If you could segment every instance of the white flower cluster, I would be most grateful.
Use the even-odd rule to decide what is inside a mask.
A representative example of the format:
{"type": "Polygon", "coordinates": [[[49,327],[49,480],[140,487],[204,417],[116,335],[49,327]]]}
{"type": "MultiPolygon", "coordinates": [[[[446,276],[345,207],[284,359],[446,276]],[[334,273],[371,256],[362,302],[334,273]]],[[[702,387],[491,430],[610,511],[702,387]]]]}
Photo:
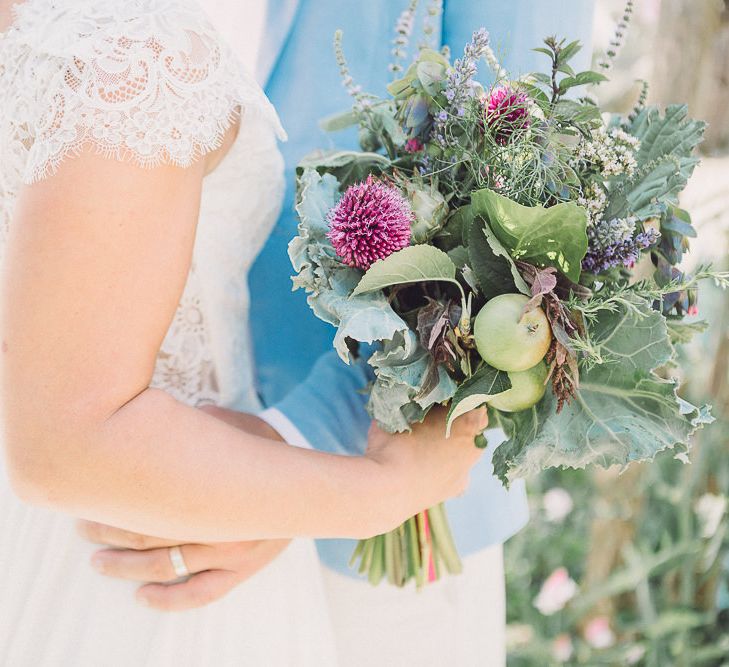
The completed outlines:
{"type": "Polygon", "coordinates": [[[601,218],[603,212],[607,205],[607,195],[604,189],[598,183],[592,182],[577,200],[578,205],[586,209],[588,216],[588,224],[592,226],[597,224],[601,218]]]}
{"type": "Polygon", "coordinates": [[[637,167],[637,162],[635,156],[640,144],[639,140],[619,128],[614,128],[609,131],[602,128],[593,135],[591,140],[583,140],[578,144],[573,161],[573,165],[591,165],[595,167],[603,179],[624,174],[629,177],[633,175],[637,167]]]}

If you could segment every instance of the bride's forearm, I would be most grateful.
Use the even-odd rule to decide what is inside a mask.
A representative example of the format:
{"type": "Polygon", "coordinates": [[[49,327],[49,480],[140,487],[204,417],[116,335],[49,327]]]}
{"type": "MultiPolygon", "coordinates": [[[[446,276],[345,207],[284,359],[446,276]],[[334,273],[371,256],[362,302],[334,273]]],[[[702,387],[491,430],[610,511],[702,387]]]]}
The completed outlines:
{"type": "MultiPolygon", "coordinates": [[[[106,420],[86,427],[64,446],[42,447],[44,462],[26,460],[22,487],[26,499],[87,518],[143,533],[196,541],[219,541],[306,535],[359,537],[388,529],[401,517],[388,516],[392,502],[391,476],[374,459],[343,457],[289,447],[244,432],[201,411],[180,404],[163,392],[149,389],[140,394],[106,420]]],[[[63,428],[55,436],[62,437],[63,428]]]]}

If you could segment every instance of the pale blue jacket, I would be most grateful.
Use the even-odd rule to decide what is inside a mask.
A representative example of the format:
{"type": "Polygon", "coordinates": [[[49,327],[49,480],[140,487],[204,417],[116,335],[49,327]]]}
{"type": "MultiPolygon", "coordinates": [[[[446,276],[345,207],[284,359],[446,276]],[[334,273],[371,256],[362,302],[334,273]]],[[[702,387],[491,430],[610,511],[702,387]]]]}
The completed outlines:
{"type": "MultiPolygon", "coordinates": [[[[354,79],[367,91],[384,94],[390,76],[388,72],[394,24],[408,0],[269,0],[267,30],[259,74],[290,138],[282,147],[286,163],[287,188],[283,211],[275,229],[249,276],[252,299],[251,316],[261,398],[266,406],[274,406],[288,418],[314,448],[329,452],[362,453],[370,421],[364,409],[365,398],[360,391],[368,381],[369,371],[365,364],[344,365],[332,350],[333,328],[317,319],[308,308],[303,292],[291,293],[291,269],[286,244],[296,233],[297,221],[293,210],[295,166],[304,155],[317,148],[357,148],[357,138],[355,130],[329,135],[318,128],[319,119],[350,108],[330,46],[336,28],[344,30],[344,47],[354,79]]],[[[445,0],[443,14],[436,28],[436,41],[449,44],[457,57],[475,29],[484,26],[491,32],[492,46],[512,76],[545,66],[546,58],[530,51],[551,33],[585,42],[581,66],[588,67],[593,7],[593,0],[445,0]]],[[[462,556],[506,540],[528,521],[525,489],[519,481],[506,491],[492,473],[490,453],[500,440],[500,432],[491,432],[489,450],[472,472],[470,489],[464,496],[448,502],[448,512],[458,548],[462,556]]],[[[347,563],[355,543],[348,540],[320,540],[317,545],[324,564],[350,575],[347,563]]],[[[415,48],[418,42],[418,21],[412,40],[415,48]]],[[[482,66],[483,81],[488,77],[486,65],[482,66]]]]}

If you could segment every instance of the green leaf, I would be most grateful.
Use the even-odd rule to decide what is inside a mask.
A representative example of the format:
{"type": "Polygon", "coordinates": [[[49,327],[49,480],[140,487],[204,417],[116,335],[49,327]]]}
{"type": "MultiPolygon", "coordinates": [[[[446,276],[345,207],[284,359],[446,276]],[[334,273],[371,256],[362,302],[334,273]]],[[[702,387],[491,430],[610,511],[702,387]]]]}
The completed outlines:
{"type": "Polygon", "coordinates": [[[476,216],[471,205],[467,204],[456,209],[449,217],[443,231],[449,231],[454,236],[458,238],[460,243],[467,247],[470,241],[471,229],[476,219],[476,216]]]}
{"type": "Polygon", "coordinates": [[[461,384],[453,397],[447,418],[447,435],[449,436],[453,422],[460,416],[485,404],[493,397],[510,389],[511,383],[506,372],[500,371],[486,364],[470,378],[461,384]]]}
{"type": "Polygon", "coordinates": [[[561,94],[565,93],[569,89],[573,87],[585,85],[596,84],[608,80],[606,76],[597,72],[591,71],[584,71],[572,76],[566,77],[560,81],[559,87],[559,91],[561,94]]]}
{"type": "Polygon", "coordinates": [[[682,236],[694,238],[697,237],[697,233],[692,224],[690,214],[686,211],[677,207],[671,207],[669,215],[664,217],[661,221],[661,232],[669,231],[682,236]]]}
{"type": "Polygon", "coordinates": [[[419,51],[417,60],[409,66],[403,77],[388,84],[387,90],[394,99],[403,99],[416,92],[414,85],[417,82],[425,88],[436,82],[438,70],[444,72],[449,66],[449,62],[440,52],[425,48],[419,51]],[[424,63],[433,64],[424,67],[424,63]]]}
{"type": "Polygon", "coordinates": [[[367,406],[368,412],[385,431],[392,432],[410,431],[412,424],[423,420],[432,405],[449,400],[456,391],[456,386],[443,367],[436,368],[432,357],[420,344],[415,333],[410,329],[397,333],[392,340],[385,341],[382,348],[370,356],[369,363],[376,371],[376,378],[372,388],[367,406]]]}
{"type": "Polygon", "coordinates": [[[568,75],[568,76],[572,77],[576,74],[575,73],[573,69],[569,64],[565,63],[562,63],[558,65],[557,70],[558,71],[568,75]]]}
{"type": "Polygon", "coordinates": [[[578,39],[574,41],[569,43],[565,46],[560,49],[559,54],[559,63],[565,63],[572,59],[582,48],[582,45],[578,39]]]}
{"type": "Polygon", "coordinates": [[[468,265],[469,259],[469,254],[467,248],[463,246],[456,246],[447,252],[448,256],[458,269],[462,269],[468,265]]]}
{"type": "MultiPolygon", "coordinates": [[[[625,187],[614,188],[609,195],[609,203],[603,215],[604,219],[624,218],[632,215],[641,221],[662,216],[670,205],[678,202],[678,194],[685,188],[688,178],[683,168],[689,163],[669,156],[664,161],[660,161],[651,166],[647,171],[634,180],[626,183],[625,187]]],[[[698,159],[692,159],[688,172],[698,163],[698,159]]]]}
{"type": "Polygon", "coordinates": [[[335,349],[342,360],[349,364],[350,353],[347,343],[347,339],[368,343],[390,339],[397,333],[407,330],[407,324],[396,314],[383,294],[369,294],[353,297],[343,294],[327,291],[308,298],[309,304],[316,316],[337,328],[333,343],[335,349]]]}
{"type": "Polygon", "coordinates": [[[686,344],[693,340],[694,335],[702,333],[708,328],[708,322],[702,320],[691,322],[686,322],[679,320],[670,319],[666,321],[671,342],[675,345],[686,344]]]}
{"type": "Polygon", "coordinates": [[[526,92],[542,110],[546,114],[548,114],[551,106],[551,102],[549,97],[543,90],[532,84],[521,84],[526,92]]]}
{"type": "Polygon", "coordinates": [[[533,409],[511,414],[499,413],[499,419],[510,439],[495,450],[493,459],[496,473],[504,481],[527,476],[548,467],[582,468],[589,464],[625,466],[632,461],[651,460],[662,450],[673,448],[686,451],[692,433],[700,426],[712,420],[706,408],[698,408],[677,397],[675,382],[661,378],[654,372],[674,357],[664,317],[639,298],[634,298],[630,307],[623,306],[614,312],[602,311],[596,323],[591,326],[590,335],[593,342],[601,346],[605,362],[582,370],[578,395],[557,414],[557,402],[551,391],[533,409]]]}
{"type": "Polygon", "coordinates": [[[382,289],[390,286],[430,281],[445,281],[454,283],[460,286],[456,279],[456,266],[446,253],[432,246],[422,245],[417,245],[405,248],[385,258],[374,263],[362,278],[354,291],[353,296],[382,289]]]}
{"type": "Polygon", "coordinates": [[[552,112],[553,117],[562,122],[579,124],[594,121],[596,122],[601,120],[601,113],[599,107],[590,103],[583,103],[568,99],[560,99],[554,106],[552,112]]]}
{"type": "MultiPolygon", "coordinates": [[[[518,277],[518,272],[513,262],[505,251],[500,255],[496,253],[489,242],[485,223],[482,218],[471,224],[468,247],[468,255],[470,264],[484,298],[489,299],[500,294],[513,293],[516,289],[515,272],[518,277]]],[[[499,242],[491,235],[492,242],[499,242]]],[[[528,289],[525,283],[523,289],[528,289]]]]}
{"type": "Polygon", "coordinates": [[[625,128],[628,133],[638,138],[641,143],[636,155],[638,170],[636,177],[619,179],[611,188],[608,205],[604,214],[605,219],[622,218],[632,215],[641,220],[662,216],[669,206],[678,202],[678,196],[685,186],[699,160],[694,155],[695,148],[701,142],[706,126],[704,122],[689,119],[686,105],[670,105],[662,116],[656,107],[645,108],[625,128]]]}
{"type": "Polygon", "coordinates": [[[636,157],[640,165],[645,164],[669,154],[681,157],[688,157],[692,155],[694,150],[702,140],[706,126],[705,122],[691,119],[688,115],[688,105],[669,105],[662,118],[657,107],[650,107],[642,110],[634,120],[628,125],[627,132],[641,140],[640,146],[636,157]]]}
{"type": "Polygon", "coordinates": [[[404,144],[407,138],[399,122],[395,117],[395,110],[388,105],[373,107],[370,111],[370,115],[372,119],[373,130],[387,133],[395,145],[400,145],[404,144]]]}
{"type": "Polygon", "coordinates": [[[359,122],[360,115],[350,110],[343,112],[337,113],[324,118],[319,121],[319,125],[321,129],[327,132],[333,132],[342,130],[358,124],[359,122]]]}
{"type": "Polygon", "coordinates": [[[538,48],[533,48],[532,51],[536,52],[541,53],[547,56],[551,59],[553,54],[553,50],[543,47],[536,47],[538,48]]]}
{"type": "Polygon", "coordinates": [[[329,173],[336,177],[341,187],[347,187],[353,183],[363,181],[370,174],[379,174],[390,166],[390,161],[385,156],[375,153],[355,151],[315,151],[305,156],[297,166],[297,177],[300,179],[306,169],[314,169],[321,174],[329,173]]]}
{"type": "Polygon", "coordinates": [[[540,72],[535,72],[529,76],[538,82],[551,87],[552,82],[551,81],[551,76],[547,74],[540,72]]]}
{"type": "Polygon", "coordinates": [[[496,237],[487,223],[483,229],[484,234],[489,245],[494,254],[499,257],[504,258],[507,262],[510,268],[514,284],[518,291],[526,295],[531,295],[531,291],[529,287],[522,277],[513,260],[506,250],[496,237]]]}
{"type": "Polygon", "coordinates": [[[488,189],[484,189],[472,193],[472,206],[475,213],[486,218],[493,233],[514,260],[523,260],[542,267],[552,266],[558,269],[573,281],[578,283],[581,270],[581,261],[587,250],[587,237],[586,233],[587,217],[585,210],[574,203],[562,203],[546,209],[540,206],[528,207],[519,204],[488,189]]]}
{"type": "Polygon", "coordinates": [[[327,214],[335,204],[339,196],[339,183],[335,177],[329,174],[322,176],[314,169],[305,169],[297,180],[297,188],[299,192],[299,200],[295,208],[299,218],[298,235],[289,242],[288,251],[293,267],[297,274],[293,279],[295,289],[303,288],[308,292],[317,292],[321,289],[330,287],[330,277],[340,270],[345,268],[337,258],[333,248],[326,236],[328,231],[327,214]]]}
{"type": "Polygon", "coordinates": [[[438,94],[442,88],[442,83],[445,77],[446,68],[441,62],[426,61],[418,63],[416,69],[419,81],[422,85],[424,90],[432,97],[438,94]]]}

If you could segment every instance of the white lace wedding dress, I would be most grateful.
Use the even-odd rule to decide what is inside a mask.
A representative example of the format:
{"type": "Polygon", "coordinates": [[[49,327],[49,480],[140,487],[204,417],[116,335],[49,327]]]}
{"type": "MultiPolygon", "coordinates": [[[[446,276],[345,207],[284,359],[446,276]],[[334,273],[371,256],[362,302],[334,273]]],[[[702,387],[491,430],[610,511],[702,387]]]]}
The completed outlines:
{"type": "MultiPolygon", "coordinates": [[[[52,176],[59,165],[88,143],[112,159],[132,160],[146,167],[167,161],[183,166],[220,144],[226,129],[240,116],[239,135],[217,168],[205,178],[193,262],[183,297],[158,356],[153,384],[192,406],[210,402],[252,412],[259,408],[254,386],[248,325],[247,272],[278,214],[283,186],[282,159],[276,148],[276,133],[282,133],[275,111],[194,2],[174,0],[28,0],[17,8],[14,24],[0,37],[0,233],[4,238],[12,225],[14,200],[21,186],[52,176]]],[[[26,505],[14,498],[0,469],[0,664],[15,667],[61,666],[78,667],[192,665],[325,666],[333,663],[333,646],[314,547],[310,541],[296,540],[274,563],[220,601],[195,611],[167,614],[143,608],[134,599],[135,584],[103,577],[91,569],[88,556],[96,549],[78,538],[71,518],[26,505]]]]}

